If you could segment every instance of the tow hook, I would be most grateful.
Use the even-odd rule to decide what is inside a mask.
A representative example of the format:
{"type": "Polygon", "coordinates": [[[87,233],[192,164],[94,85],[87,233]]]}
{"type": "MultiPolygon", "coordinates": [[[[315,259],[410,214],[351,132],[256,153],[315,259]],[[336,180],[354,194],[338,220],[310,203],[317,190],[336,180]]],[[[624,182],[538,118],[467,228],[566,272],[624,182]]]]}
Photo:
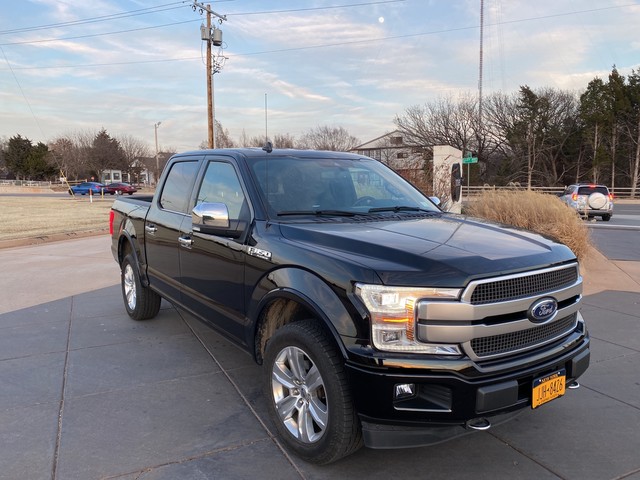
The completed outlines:
{"type": "Polygon", "coordinates": [[[570,382],[567,386],[568,389],[576,389],[580,388],[580,386],[579,382],[574,380],[575,381],[570,382]]]}
{"type": "Polygon", "coordinates": [[[490,422],[487,418],[483,417],[479,417],[474,419],[468,420],[465,425],[465,428],[480,431],[484,431],[488,430],[491,426],[490,422]]]}

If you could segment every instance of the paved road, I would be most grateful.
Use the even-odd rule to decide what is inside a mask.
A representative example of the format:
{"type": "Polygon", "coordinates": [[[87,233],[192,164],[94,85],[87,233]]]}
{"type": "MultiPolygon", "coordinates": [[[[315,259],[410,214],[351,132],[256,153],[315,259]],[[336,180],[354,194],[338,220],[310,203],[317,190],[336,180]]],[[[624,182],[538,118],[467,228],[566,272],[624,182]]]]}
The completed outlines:
{"type": "Polygon", "coordinates": [[[109,237],[103,236],[0,251],[0,445],[0,479],[237,479],[374,479],[406,478],[445,479],[513,479],[640,480],[640,385],[637,378],[640,370],[640,294],[609,291],[586,297],[583,309],[592,337],[592,365],[581,380],[582,387],[534,411],[528,410],[509,423],[429,448],[377,451],[365,449],[335,464],[319,468],[287,455],[280,447],[264,407],[259,385],[260,368],[245,354],[189,316],[165,303],[157,320],[133,323],[125,314],[118,283],[119,271],[109,252],[109,237]]]}
{"type": "Polygon", "coordinates": [[[619,260],[640,261],[640,203],[634,204],[623,204],[615,205],[614,215],[609,222],[595,221],[591,221],[587,223],[588,224],[592,240],[599,250],[612,260],[619,260]]]}

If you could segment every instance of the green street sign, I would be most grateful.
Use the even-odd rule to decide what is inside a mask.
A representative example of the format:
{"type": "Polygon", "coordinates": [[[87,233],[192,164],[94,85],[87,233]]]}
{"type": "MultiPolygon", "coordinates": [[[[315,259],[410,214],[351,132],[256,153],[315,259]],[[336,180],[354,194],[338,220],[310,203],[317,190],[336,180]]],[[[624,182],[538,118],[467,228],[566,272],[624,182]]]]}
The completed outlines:
{"type": "Polygon", "coordinates": [[[479,163],[478,162],[478,158],[476,157],[466,157],[462,159],[462,163],[465,164],[479,163]]]}

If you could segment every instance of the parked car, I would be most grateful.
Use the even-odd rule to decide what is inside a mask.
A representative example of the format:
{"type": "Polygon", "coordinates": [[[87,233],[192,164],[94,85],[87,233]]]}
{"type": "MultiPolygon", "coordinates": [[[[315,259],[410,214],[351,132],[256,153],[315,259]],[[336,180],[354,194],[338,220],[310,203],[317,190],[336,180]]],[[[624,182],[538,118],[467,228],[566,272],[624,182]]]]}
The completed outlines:
{"type": "Polygon", "coordinates": [[[582,216],[586,218],[599,217],[604,221],[609,221],[613,214],[614,203],[613,202],[613,195],[606,186],[597,184],[574,184],[567,187],[559,198],[570,207],[575,210],[582,216]]]}
{"type": "Polygon", "coordinates": [[[125,182],[119,182],[117,183],[112,183],[107,185],[105,189],[105,193],[114,194],[127,194],[131,195],[139,190],[135,186],[125,182]]]}
{"type": "Polygon", "coordinates": [[[100,195],[106,187],[104,184],[97,182],[83,182],[79,184],[71,186],[69,190],[69,195],[75,195],[79,194],[84,195],[91,193],[95,195],[100,195]]]}

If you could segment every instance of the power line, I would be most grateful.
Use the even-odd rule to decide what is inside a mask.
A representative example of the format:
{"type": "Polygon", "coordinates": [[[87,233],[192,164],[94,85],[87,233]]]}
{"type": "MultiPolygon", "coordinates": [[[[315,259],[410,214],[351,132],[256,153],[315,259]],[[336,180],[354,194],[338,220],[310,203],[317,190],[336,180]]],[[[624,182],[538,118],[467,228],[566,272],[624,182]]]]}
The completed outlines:
{"type": "Polygon", "coordinates": [[[42,136],[44,137],[44,133],[40,124],[26,95],[23,89],[21,84],[18,79],[3,49],[0,46],[0,51],[2,54],[20,91],[23,98],[42,136]]]}
{"type": "Polygon", "coordinates": [[[405,2],[407,0],[381,0],[379,1],[374,1],[361,3],[341,5],[320,7],[313,7],[292,9],[274,10],[267,11],[247,12],[230,13],[226,16],[243,16],[256,15],[275,14],[299,12],[309,11],[337,9],[354,7],[367,6],[382,4],[405,2]]]}
{"type": "MultiPolygon", "coordinates": [[[[0,31],[0,35],[4,35],[16,33],[25,33],[59,27],[76,26],[144,15],[179,9],[185,6],[185,1],[179,1],[141,9],[94,17],[72,21],[25,27],[9,30],[0,31]]],[[[304,8],[284,10],[241,12],[229,14],[235,16],[261,15],[285,13],[309,11],[338,9],[392,3],[404,2],[407,0],[381,0],[368,2],[322,7],[304,8]]],[[[216,0],[217,3],[234,0],[216,0]]],[[[111,33],[105,33],[103,35],[113,34],[111,33]]],[[[10,45],[12,44],[6,43],[2,45],[10,45]]]]}
{"type": "Polygon", "coordinates": [[[0,35],[3,35],[15,33],[22,33],[60,27],[81,25],[111,20],[143,15],[182,8],[185,3],[181,1],[152,7],[113,14],[94,17],[72,21],[48,24],[44,25],[25,27],[9,30],[0,31],[0,35]],[[169,8],[163,8],[171,5],[175,5],[178,4],[180,5],[169,8]]]}
{"type": "MultiPolygon", "coordinates": [[[[280,53],[292,51],[330,47],[352,45],[398,39],[409,38],[454,32],[480,29],[479,25],[474,26],[458,27],[432,31],[383,37],[372,39],[355,40],[353,41],[314,45],[301,47],[294,47],[245,53],[236,53],[235,56],[249,56],[276,53],[280,53]]],[[[486,25],[488,27],[534,21],[586,13],[592,13],[607,10],[636,6],[636,3],[598,8],[555,14],[504,21],[486,25]]]]}
{"type": "Polygon", "coordinates": [[[185,61],[202,60],[202,56],[195,57],[188,57],[152,60],[130,61],[117,62],[84,64],[68,65],[34,66],[36,67],[12,67],[13,70],[41,70],[83,68],[90,68],[110,66],[134,65],[141,64],[166,63],[172,62],[185,61]]]}
{"type": "MultiPolygon", "coordinates": [[[[451,28],[432,31],[350,41],[330,43],[306,46],[241,53],[229,54],[229,57],[238,56],[250,56],[297,51],[353,45],[408,38],[471,30],[477,30],[479,25],[451,28]]],[[[593,13],[608,10],[637,6],[637,3],[590,9],[519,19],[496,22],[484,26],[489,27],[534,21],[586,13],[593,13]]],[[[159,28],[192,22],[201,20],[197,19],[154,26],[99,34],[34,41],[10,43],[0,43],[0,46],[35,43],[50,42],[65,40],[94,37],[104,35],[110,35],[159,28]]],[[[177,59],[131,62],[124,62],[97,64],[88,64],[84,66],[103,66],[127,64],[146,63],[186,60],[187,59],[177,59]]],[[[37,68],[76,68],[72,66],[57,66],[47,67],[39,66],[37,67],[16,67],[15,69],[23,70],[37,68]]]]}
{"type": "Polygon", "coordinates": [[[94,34],[90,34],[58,38],[14,42],[0,43],[0,46],[22,45],[31,44],[46,43],[70,40],[73,40],[89,38],[126,33],[148,30],[183,24],[189,23],[200,22],[199,18],[194,20],[189,20],[178,22],[174,22],[166,24],[123,30],[110,32],[106,32],[94,34]]]}
{"type": "MultiPolygon", "coordinates": [[[[108,20],[117,19],[175,9],[182,8],[184,2],[173,2],[169,4],[117,14],[108,15],[70,22],[59,23],[13,30],[4,31],[0,31],[0,35],[11,33],[21,33],[51,28],[55,26],[72,26],[98,22],[108,20]],[[157,10],[158,8],[176,4],[177,3],[181,6],[157,10]],[[150,9],[155,9],[149,13],[150,9]]],[[[152,26],[109,32],[81,35],[68,37],[0,43],[1,46],[23,45],[89,38],[148,30],[199,21],[198,19],[152,26]]],[[[259,14],[267,14],[289,12],[298,12],[316,10],[324,10],[365,6],[369,6],[379,4],[403,2],[407,0],[381,0],[379,1],[324,7],[271,11],[237,13],[232,15],[239,16],[259,14]]]]}

